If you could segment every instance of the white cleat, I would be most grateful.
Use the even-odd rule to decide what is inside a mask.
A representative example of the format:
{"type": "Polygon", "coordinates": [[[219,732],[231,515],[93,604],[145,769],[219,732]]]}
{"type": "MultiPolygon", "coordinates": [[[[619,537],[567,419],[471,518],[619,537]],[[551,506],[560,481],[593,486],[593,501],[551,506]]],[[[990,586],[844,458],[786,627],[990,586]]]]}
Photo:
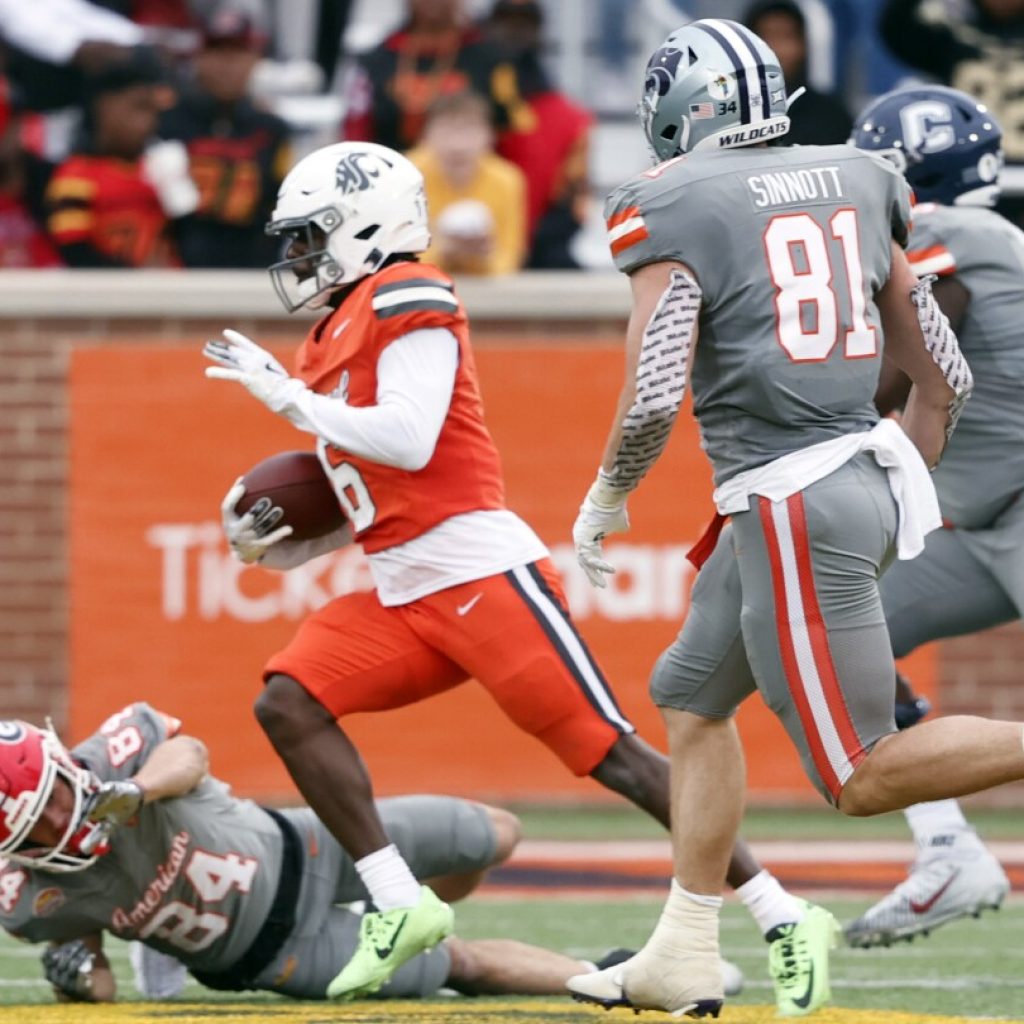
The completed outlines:
{"type": "Polygon", "coordinates": [[[639,1011],[645,1009],[666,1010],[674,1016],[718,1017],[723,1001],[719,996],[695,998],[693,992],[715,993],[719,983],[727,996],[736,995],[742,990],[744,979],[741,970],[734,964],[724,959],[719,961],[718,970],[699,969],[694,956],[685,984],[672,983],[672,976],[680,970],[677,963],[645,950],[638,963],[638,955],[595,972],[574,976],[568,980],[567,987],[575,1000],[597,1004],[607,1009],[626,1007],[639,1011]]]}
{"type": "Polygon", "coordinates": [[[998,909],[1010,889],[1009,880],[996,858],[976,841],[951,846],[941,852],[927,851],[927,856],[918,858],[911,867],[907,878],[891,892],[845,928],[846,939],[851,946],[864,948],[889,945],[898,940],[911,940],[951,921],[968,916],[978,917],[984,909],[998,909]]]}

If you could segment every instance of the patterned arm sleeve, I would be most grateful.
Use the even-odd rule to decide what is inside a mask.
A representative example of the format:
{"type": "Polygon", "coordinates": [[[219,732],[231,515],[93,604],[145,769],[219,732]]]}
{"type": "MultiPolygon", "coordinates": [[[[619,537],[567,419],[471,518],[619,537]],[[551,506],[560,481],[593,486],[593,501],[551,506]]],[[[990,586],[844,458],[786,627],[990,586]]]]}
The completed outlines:
{"type": "Polygon", "coordinates": [[[932,293],[931,286],[936,279],[933,274],[923,278],[913,289],[911,293],[927,349],[933,361],[943,374],[947,383],[954,393],[954,397],[950,403],[946,434],[947,443],[955,428],[963,408],[973,389],[973,375],[947,318],[941,310],[932,293]]]}
{"type": "Polygon", "coordinates": [[[674,272],[644,331],[637,367],[635,400],[622,421],[622,437],[610,472],[601,474],[602,481],[616,492],[632,492],[651,468],[665,447],[685,394],[687,369],[701,302],[701,289],[692,277],[681,272],[674,272]]]}

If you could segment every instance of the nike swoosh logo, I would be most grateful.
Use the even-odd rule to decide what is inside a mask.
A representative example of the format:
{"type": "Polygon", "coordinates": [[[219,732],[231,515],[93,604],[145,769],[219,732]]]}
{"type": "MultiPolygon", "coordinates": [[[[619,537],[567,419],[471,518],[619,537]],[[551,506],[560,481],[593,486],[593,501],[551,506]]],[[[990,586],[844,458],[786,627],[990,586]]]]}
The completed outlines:
{"type": "Polygon", "coordinates": [[[403,916],[401,921],[391,937],[390,943],[385,947],[375,946],[374,951],[379,959],[383,960],[390,956],[394,949],[395,943],[403,929],[408,917],[407,914],[403,916]]]}
{"type": "Polygon", "coordinates": [[[922,902],[918,902],[913,900],[909,900],[909,906],[912,912],[916,914],[923,914],[930,910],[949,887],[959,874],[959,867],[950,876],[941,887],[937,890],[926,900],[922,902]]]}
{"type": "Polygon", "coordinates": [[[806,992],[799,998],[793,997],[792,1002],[799,1008],[804,1009],[809,1006],[812,998],[814,983],[814,965],[812,961],[810,965],[809,978],[806,992]]]}
{"type": "Polygon", "coordinates": [[[464,604],[457,607],[456,611],[459,616],[466,616],[483,596],[483,593],[478,593],[469,601],[464,604]]]}

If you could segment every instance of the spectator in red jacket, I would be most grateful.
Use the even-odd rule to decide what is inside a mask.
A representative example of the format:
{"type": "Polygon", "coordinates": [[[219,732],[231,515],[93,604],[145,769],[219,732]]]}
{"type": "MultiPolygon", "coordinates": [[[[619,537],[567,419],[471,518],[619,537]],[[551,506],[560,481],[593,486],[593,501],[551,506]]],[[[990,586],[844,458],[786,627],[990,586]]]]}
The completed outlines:
{"type": "Polygon", "coordinates": [[[47,189],[48,228],[67,265],[75,267],[163,267],[180,265],[173,239],[173,220],[193,212],[199,195],[189,176],[187,152],[177,141],[153,145],[159,115],[170,97],[163,79],[163,68],[154,54],[136,50],[130,58],[112,65],[90,80],[82,137],[75,151],[58,167],[47,189]]]}
{"type": "Polygon", "coordinates": [[[511,122],[511,110],[519,101],[514,65],[465,16],[463,0],[407,0],[408,17],[404,26],[373,49],[358,58],[345,86],[345,118],[342,136],[347,140],[372,141],[404,152],[420,141],[429,108],[441,96],[472,91],[487,97],[492,105],[494,125],[500,130],[511,122]]]}
{"type": "Polygon", "coordinates": [[[514,107],[513,121],[499,134],[497,152],[523,170],[527,180],[529,254],[526,265],[532,268],[572,268],[578,266],[569,245],[586,218],[590,194],[588,178],[590,113],[567,98],[553,86],[541,62],[543,11],[538,0],[497,0],[486,22],[487,35],[514,57],[517,83],[521,102],[514,107]]]}
{"type": "Polygon", "coordinates": [[[22,118],[10,91],[8,82],[0,75],[0,268],[43,268],[61,266],[62,260],[43,227],[42,194],[51,166],[27,151],[22,142],[22,118]]]}

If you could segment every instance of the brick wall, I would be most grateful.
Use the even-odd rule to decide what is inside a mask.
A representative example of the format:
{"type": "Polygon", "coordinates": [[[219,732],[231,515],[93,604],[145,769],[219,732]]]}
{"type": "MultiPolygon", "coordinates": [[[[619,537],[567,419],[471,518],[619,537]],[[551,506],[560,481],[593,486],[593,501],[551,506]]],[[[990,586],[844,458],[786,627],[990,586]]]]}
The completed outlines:
{"type": "MultiPolygon", "coordinates": [[[[64,685],[67,673],[67,578],[65,550],[67,435],[65,387],[68,358],[72,345],[101,337],[106,341],[138,338],[197,339],[197,344],[229,322],[256,337],[280,336],[287,328],[279,319],[223,320],[171,317],[123,320],[40,318],[0,319],[0,701],[0,717],[23,717],[36,722],[50,714],[59,729],[65,717],[64,685]]],[[[941,701],[945,713],[974,713],[1017,720],[1024,719],[1024,689],[1020,680],[1024,663],[1024,631],[1014,624],[941,645],[941,701]]],[[[494,321],[477,323],[477,343],[486,344],[488,337],[514,326],[518,334],[562,329],[579,334],[580,322],[526,324],[494,321]]],[[[1015,785],[978,801],[1019,804],[1024,788],[1015,785]]],[[[619,333],[621,324],[607,321],[588,327],[592,335],[603,340],[619,333]]]]}

